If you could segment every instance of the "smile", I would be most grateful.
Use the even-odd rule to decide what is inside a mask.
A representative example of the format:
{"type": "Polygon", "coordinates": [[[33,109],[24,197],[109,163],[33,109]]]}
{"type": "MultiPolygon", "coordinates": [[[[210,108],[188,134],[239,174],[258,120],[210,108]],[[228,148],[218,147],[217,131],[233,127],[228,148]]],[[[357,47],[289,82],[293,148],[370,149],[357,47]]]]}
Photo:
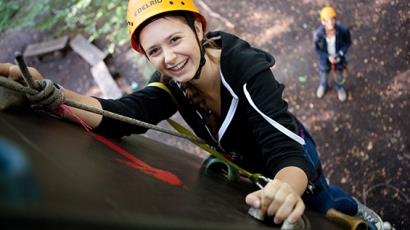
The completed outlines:
{"type": "Polygon", "coordinates": [[[175,71],[179,71],[184,68],[184,67],[188,61],[188,59],[187,59],[182,62],[169,68],[168,69],[175,72],[175,71]]]}

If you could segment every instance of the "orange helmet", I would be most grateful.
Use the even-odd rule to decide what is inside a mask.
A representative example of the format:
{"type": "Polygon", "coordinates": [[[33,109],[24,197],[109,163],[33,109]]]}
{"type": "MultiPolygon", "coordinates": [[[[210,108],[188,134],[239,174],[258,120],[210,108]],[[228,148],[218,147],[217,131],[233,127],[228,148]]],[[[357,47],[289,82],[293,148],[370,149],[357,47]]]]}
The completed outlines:
{"type": "Polygon", "coordinates": [[[327,7],[322,8],[320,12],[320,20],[323,20],[331,18],[336,18],[336,13],[335,9],[329,6],[325,6],[327,7]]]}
{"type": "Polygon", "coordinates": [[[194,0],[129,0],[128,7],[128,13],[127,17],[128,23],[129,36],[132,48],[138,52],[143,53],[143,51],[138,41],[133,38],[135,32],[141,30],[140,26],[147,20],[152,17],[158,15],[162,13],[176,11],[185,11],[189,12],[194,13],[195,18],[199,20],[202,24],[203,30],[205,32],[207,23],[205,18],[199,11],[194,2],[194,0]]]}

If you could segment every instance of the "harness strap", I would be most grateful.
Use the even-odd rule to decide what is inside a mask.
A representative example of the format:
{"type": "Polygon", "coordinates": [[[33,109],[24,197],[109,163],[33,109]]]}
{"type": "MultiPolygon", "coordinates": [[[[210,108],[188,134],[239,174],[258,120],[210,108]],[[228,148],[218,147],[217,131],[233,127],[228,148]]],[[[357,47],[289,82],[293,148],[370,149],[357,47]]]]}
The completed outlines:
{"type": "MultiPolygon", "coordinates": [[[[270,180],[259,173],[252,173],[240,167],[231,161],[227,159],[220,153],[212,148],[207,144],[195,141],[195,139],[199,139],[192,132],[183,126],[179,123],[171,119],[167,119],[167,122],[177,131],[181,134],[191,137],[190,141],[197,146],[210,154],[214,157],[224,162],[228,165],[239,171],[243,175],[248,178],[260,188],[262,189],[270,180]]],[[[304,194],[311,195],[320,192],[321,188],[318,187],[316,182],[319,178],[321,174],[321,167],[316,167],[313,180],[308,180],[308,185],[304,194]]],[[[275,124],[274,126],[296,141],[305,146],[304,133],[301,133],[301,137],[297,135],[283,127],[279,127],[275,124]],[[283,129],[288,130],[284,131],[283,129]]],[[[167,92],[171,97],[174,102],[178,105],[176,100],[169,89],[164,83],[160,82],[152,82],[147,85],[147,87],[156,87],[161,89],[167,92]]],[[[260,113],[262,113],[259,110],[250,98],[248,98],[253,107],[260,113]]],[[[246,84],[244,87],[246,95],[246,84]]],[[[247,96],[250,97],[249,92],[247,96]]],[[[274,121],[270,124],[277,122],[274,121]]]]}
{"type": "MultiPolygon", "coordinates": [[[[225,158],[222,154],[215,150],[207,144],[194,141],[194,138],[190,140],[190,141],[197,146],[210,154],[214,157],[224,162],[238,171],[253,182],[260,187],[265,184],[269,181],[269,179],[258,173],[253,174],[237,165],[231,161],[225,158]]],[[[177,131],[182,134],[187,136],[196,137],[194,133],[177,122],[171,119],[167,119],[167,122],[177,131]]],[[[176,100],[169,89],[164,83],[160,82],[152,82],[147,85],[147,87],[156,87],[161,89],[165,91],[170,95],[174,102],[178,105],[176,100]]]]}

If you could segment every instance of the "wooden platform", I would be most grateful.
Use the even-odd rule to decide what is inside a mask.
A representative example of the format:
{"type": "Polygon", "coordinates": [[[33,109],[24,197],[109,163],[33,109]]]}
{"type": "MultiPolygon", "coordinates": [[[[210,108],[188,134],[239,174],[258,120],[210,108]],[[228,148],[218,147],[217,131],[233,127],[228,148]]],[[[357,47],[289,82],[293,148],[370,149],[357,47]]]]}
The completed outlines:
{"type": "MultiPolygon", "coordinates": [[[[269,226],[247,215],[248,208],[244,200],[246,194],[257,189],[254,185],[246,181],[230,182],[220,178],[202,174],[201,167],[202,159],[175,148],[141,136],[135,135],[121,139],[107,139],[87,132],[74,124],[29,111],[15,114],[0,112],[0,137],[21,150],[31,167],[21,171],[33,177],[33,183],[27,183],[27,180],[15,179],[12,185],[16,188],[12,194],[0,193],[0,229],[35,229],[39,227],[43,229],[205,229],[278,229],[278,226],[269,226]],[[32,197],[20,191],[37,191],[32,197]]],[[[320,214],[307,210],[306,215],[310,221],[312,229],[340,229],[340,227],[326,219],[320,214]]]]}

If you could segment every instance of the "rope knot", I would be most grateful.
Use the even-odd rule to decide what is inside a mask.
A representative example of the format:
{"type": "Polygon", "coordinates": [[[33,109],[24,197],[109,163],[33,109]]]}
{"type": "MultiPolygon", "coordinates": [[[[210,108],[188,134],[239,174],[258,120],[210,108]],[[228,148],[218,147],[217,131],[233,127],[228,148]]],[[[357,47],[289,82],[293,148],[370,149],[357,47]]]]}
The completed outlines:
{"type": "Polygon", "coordinates": [[[58,85],[52,82],[51,80],[47,79],[41,79],[43,80],[39,80],[35,81],[36,85],[36,90],[38,90],[38,92],[32,94],[30,93],[26,93],[26,96],[31,103],[35,106],[45,107],[45,108],[49,109],[53,109],[64,103],[65,101],[64,93],[63,92],[58,85]]]}

